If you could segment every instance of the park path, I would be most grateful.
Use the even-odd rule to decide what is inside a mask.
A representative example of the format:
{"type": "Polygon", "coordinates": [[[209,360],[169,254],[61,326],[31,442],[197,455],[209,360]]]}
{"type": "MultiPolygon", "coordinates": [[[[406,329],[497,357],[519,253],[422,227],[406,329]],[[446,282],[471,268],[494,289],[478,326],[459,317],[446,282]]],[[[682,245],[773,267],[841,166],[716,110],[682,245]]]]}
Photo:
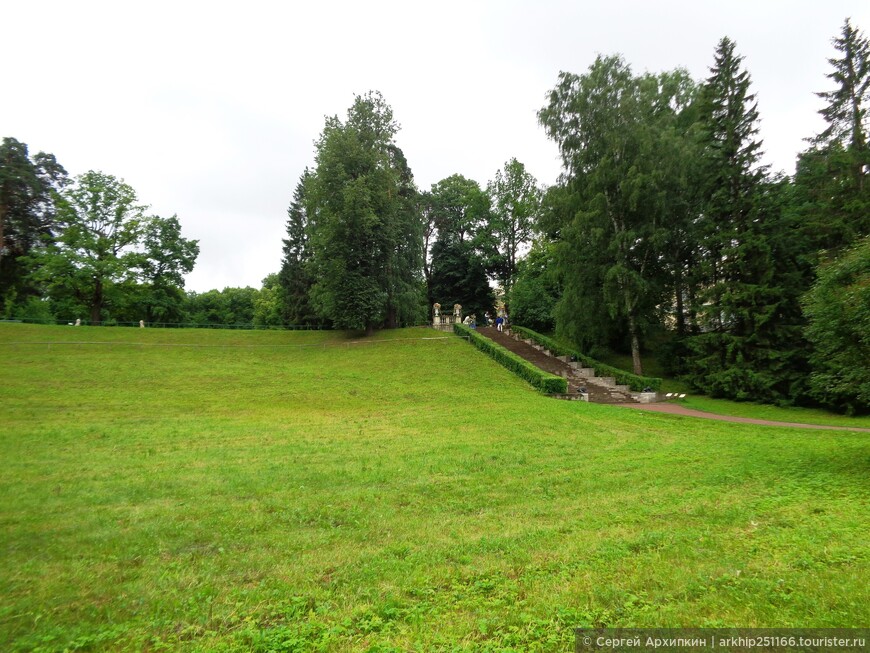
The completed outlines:
{"type": "Polygon", "coordinates": [[[678,403],[667,401],[644,403],[626,400],[632,398],[629,392],[621,392],[609,384],[601,384],[598,379],[585,377],[578,374],[576,369],[567,363],[505,333],[499,332],[493,327],[481,327],[477,331],[547,372],[568,378],[569,394],[577,393],[579,386],[586,386],[590,401],[597,403],[607,403],[616,406],[680,416],[737,423],[822,430],[845,430],[861,432],[870,432],[870,428],[796,423],[716,414],[686,407],[678,403]]]}
{"type": "Polygon", "coordinates": [[[541,369],[552,374],[566,378],[568,385],[568,392],[564,397],[572,398],[579,397],[581,390],[587,395],[590,402],[597,403],[627,403],[635,400],[627,386],[617,386],[614,380],[583,374],[576,366],[547,353],[505,332],[500,332],[494,327],[478,327],[478,332],[541,369]]]}
{"type": "Polygon", "coordinates": [[[688,408],[679,404],[666,402],[648,404],[628,403],[615,404],[618,406],[667,414],[731,422],[761,425],[826,430],[845,430],[863,432],[870,432],[870,428],[847,426],[819,425],[776,421],[716,414],[688,408]]]}

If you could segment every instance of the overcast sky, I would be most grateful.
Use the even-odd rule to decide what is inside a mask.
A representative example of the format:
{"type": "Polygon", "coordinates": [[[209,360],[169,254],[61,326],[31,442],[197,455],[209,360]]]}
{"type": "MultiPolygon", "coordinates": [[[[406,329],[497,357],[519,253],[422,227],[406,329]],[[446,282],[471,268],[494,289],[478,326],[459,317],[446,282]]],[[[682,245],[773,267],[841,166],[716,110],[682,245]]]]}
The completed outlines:
{"type": "Polygon", "coordinates": [[[31,152],[51,151],[73,176],[94,168],[124,179],[159,216],[179,215],[185,237],[199,239],[201,253],[186,288],[199,291],[228,286],[259,286],[264,276],[279,269],[287,208],[300,173],[313,162],[313,145],[328,114],[344,117],[356,94],[379,89],[402,127],[397,137],[421,189],[457,172],[485,185],[510,157],[517,157],[542,184],[554,184],[560,170],[557,150],[535,120],[561,70],[582,74],[599,54],[621,53],[637,73],[686,68],[697,80],[707,76],[717,41],[726,34],[736,42],[757,93],[767,163],[790,174],[804,138],[821,131],[820,102],[812,93],[830,88],[827,58],[836,55],[831,43],[848,15],[865,34],[870,28],[870,2],[837,0],[704,2],[536,0],[532,1],[318,2],[66,1],[0,2],[0,137],[10,136],[28,144],[31,152]]]}

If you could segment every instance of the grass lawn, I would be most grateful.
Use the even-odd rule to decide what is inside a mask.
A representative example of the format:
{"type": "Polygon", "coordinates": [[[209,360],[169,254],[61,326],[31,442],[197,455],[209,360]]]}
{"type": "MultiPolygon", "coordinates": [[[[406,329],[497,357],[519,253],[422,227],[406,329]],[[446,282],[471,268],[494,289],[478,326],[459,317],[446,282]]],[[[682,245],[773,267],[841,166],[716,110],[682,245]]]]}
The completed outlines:
{"type": "Polygon", "coordinates": [[[870,433],[815,431],[704,421],[546,398],[457,338],[422,329],[380,333],[362,345],[340,333],[45,327],[0,323],[0,551],[0,650],[384,651],[572,651],[574,626],[869,626],[868,552],[870,433]]]}
{"type": "Polygon", "coordinates": [[[826,410],[794,407],[786,408],[748,402],[739,402],[722,399],[715,399],[701,395],[690,395],[680,402],[686,406],[693,409],[725,415],[729,415],[776,421],[829,425],[833,426],[870,428],[870,416],[851,417],[830,412],[826,410]]]}

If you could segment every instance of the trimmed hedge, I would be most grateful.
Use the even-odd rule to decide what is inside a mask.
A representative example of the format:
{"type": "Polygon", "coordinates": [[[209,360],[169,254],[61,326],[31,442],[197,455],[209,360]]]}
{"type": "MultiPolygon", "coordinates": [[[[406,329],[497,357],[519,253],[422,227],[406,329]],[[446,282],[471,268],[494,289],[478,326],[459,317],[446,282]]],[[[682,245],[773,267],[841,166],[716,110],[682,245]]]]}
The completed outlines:
{"type": "Polygon", "coordinates": [[[567,379],[545,372],[524,359],[468,327],[458,323],[453,325],[455,334],[468,338],[470,343],[502,365],[541,391],[548,394],[565,394],[567,390],[567,379]]]}
{"type": "Polygon", "coordinates": [[[585,367],[594,369],[596,376],[614,377],[618,384],[627,385],[633,390],[639,392],[648,387],[655,391],[660,390],[662,383],[662,378],[640,376],[602,363],[584,355],[577,351],[561,345],[553,340],[530,329],[518,326],[510,326],[511,330],[544,347],[558,356],[566,356],[573,357],[585,367]]]}

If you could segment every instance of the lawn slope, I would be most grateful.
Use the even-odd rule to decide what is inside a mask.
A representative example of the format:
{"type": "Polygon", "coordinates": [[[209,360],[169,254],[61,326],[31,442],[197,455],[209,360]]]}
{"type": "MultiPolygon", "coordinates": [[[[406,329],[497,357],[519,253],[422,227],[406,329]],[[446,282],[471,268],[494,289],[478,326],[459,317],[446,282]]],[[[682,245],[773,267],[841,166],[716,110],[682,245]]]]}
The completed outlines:
{"type": "Polygon", "coordinates": [[[5,466],[0,481],[0,650],[502,650],[571,650],[573,626],[867,626],[870,597],[866,584],[870,437],[865,433],[802,430],[702,421],[546,398],[459,339],[422,328],[385,333],[366,340],[329,332],[262,332],[51,327],[0,324],[0,458],[5,466]]]}

